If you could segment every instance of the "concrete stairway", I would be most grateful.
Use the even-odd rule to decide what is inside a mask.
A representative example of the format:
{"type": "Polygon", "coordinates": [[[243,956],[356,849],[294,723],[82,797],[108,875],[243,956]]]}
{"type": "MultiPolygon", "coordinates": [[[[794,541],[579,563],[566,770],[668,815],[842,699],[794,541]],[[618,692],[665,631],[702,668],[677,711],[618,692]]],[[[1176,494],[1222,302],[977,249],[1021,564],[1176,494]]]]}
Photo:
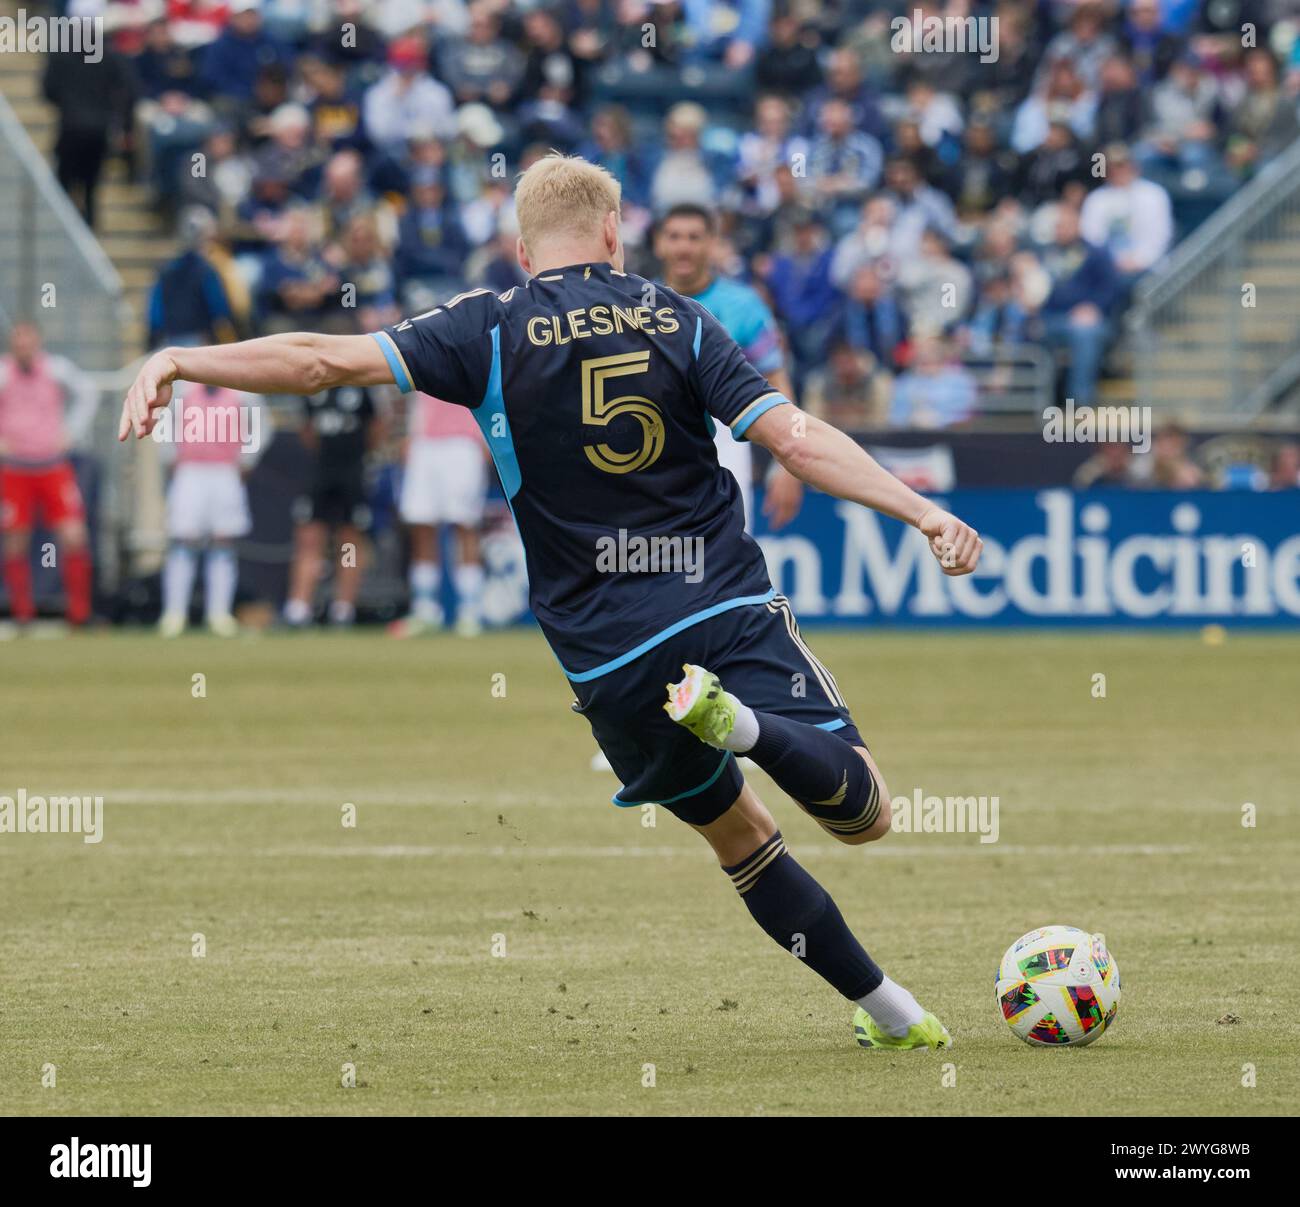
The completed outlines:
{"type": "MultiPolygon", "coordinates": [[[[175,254],[176,242],[173,231],[152,212],[148,189],[129,180],[121,159],[112,159],[106,168],[99,195],[99,229],[94,232],[123,280],[131,313],[130,323],[124,334],[124,360],[145,351],[147,298],[161,264],[175,254]]],[[[57,127],[57,113],[40,95],[45,61],[44,55],[0,53],[0,90],[10,103],[36,146],[53,166],[53,150],[57,127]]],[[[0,0],[0,14],[13,16],[18,6],[10,0],[0,0]]]]}

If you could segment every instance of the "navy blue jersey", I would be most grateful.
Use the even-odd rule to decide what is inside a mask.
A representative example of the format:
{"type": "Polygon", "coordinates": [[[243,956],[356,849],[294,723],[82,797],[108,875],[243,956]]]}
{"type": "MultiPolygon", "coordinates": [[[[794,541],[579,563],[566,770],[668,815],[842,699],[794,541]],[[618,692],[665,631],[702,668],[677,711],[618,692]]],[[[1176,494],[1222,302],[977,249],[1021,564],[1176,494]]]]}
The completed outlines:
{"type": "Polygon", "coordinates": [[[714,419],[727,424],[738,438],[760,414],[787,400],[770,386],[714,318],[697,302],[606,264],[582,264],[545,273],[499,296],[481,288],[376,334],[400,389],[415,389],[472,409],[490,448],[525,545],[532,611],[570,679],[583,682],[609,672],[686,627],[732,607],[767,600],[774,594],[761,551],[745,532],[742,504],[735,477],[719,467],[712,438],[714,419]]]}

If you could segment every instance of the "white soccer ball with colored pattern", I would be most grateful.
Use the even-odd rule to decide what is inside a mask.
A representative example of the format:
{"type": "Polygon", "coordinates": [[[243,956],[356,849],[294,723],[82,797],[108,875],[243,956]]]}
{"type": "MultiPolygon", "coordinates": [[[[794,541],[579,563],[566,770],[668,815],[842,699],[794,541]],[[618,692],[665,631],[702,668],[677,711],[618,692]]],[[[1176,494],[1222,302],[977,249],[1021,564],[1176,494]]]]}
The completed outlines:
{"type": "Polygon", "coordinates": [[[1074,927],[1055,925],[1031,931],[1012,944],[1003,957],[996,979],[996,997],[1006,1023],[1015,1035],[1031,1045],[1051,1047],[1083,1046],[1097,1040],[1114,1021],[1120,998],[1120,973],[1101,936],[1074,927]]]}

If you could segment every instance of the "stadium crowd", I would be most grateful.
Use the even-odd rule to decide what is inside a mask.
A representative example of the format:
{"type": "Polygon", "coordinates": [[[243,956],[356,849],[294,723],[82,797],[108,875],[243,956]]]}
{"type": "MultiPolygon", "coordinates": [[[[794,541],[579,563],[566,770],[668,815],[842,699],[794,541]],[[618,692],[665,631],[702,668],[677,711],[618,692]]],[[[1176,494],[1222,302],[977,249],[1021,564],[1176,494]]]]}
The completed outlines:
{"type": "Polygon", "coordinates": [[[980,389],[961,359],[1033,343],[1052,352],[1062,395],[1091,403],[1135,281],[1205,214],[1300,134],[1300,20],[1287,0],[968,0],[900,5],[873,0],[471,0],[111,0],[73,0],[71,11],[105,15],[115,64],[88,89],[73,56],[52,56],[46,92],[62,111],[63,176],[93,215],[92,140],[126,153],[185,235],[185,252],[162,273],[149,315],[154,340],[215,339],[294,328],[367,329],[480,284],[501,291],[518,282],[510,192],[516,174],[549,148],[578,152],[610,169],[623,184],[629,267],[652,275],[651,234],[656,218],[677,202],[705,203],[720,214],[719,273],[748,281],[768,298],[782,326],[795,386],[804,404],[844,426],[951,426],[979,413],[980,389]],[[899,50],[890,19],[900,7],[923,18],[996,18],[995,58],[953,49],[899,50]]]}
{"type": "MultiPolygon", "coordinates": [[[[662,279],[654,242],[677,214],[700,214],[715,227],[713,275],[752,286],[775,313],[792,386],[803,406],[848,430],[952,428],[980,415],[988,382],[972,369],[1034,346],[1051,358],[1058,397],[1093,403],[1135,283],[1207,214],[1300,135],[1300,16],[1291,0],[966,0],[902,5],[863,0],[69,0],[70,14],[103,18],[111,40],[102,64],[51,54],[44,89],[59,111],[58,177],[93,226],[104,158],[120,154],[180,234],[181,251],[162,268],[149,300],[151,345],[208,343],[301,328],[340,333],[372,330],[479,286],[502,292],[521,282],[511,190],[518,173],[552,148],[584,155],[620,180],[629,269],[662,279]],[[977,18],[992,44],[979,49],[901,45],[891,20],[901,6],[915,22],[977,18]]],[[[294,552],[281,600],[287,625],[312,624],[329,541],[354,550],[373,532],[365,472],[405,411],[405,475],[393,507],[407,527],[410,615],[394,627],[403,636],[443,624],[444,581],[454,585],[460,631],[477,632],[484,581],[485,446],[465,411],[419,395],[403,408],[385,391],[338,390],[298,402],[311,486],[294,510],[294,552]],[[446,574],[438,528],[450,533],[446,574]]],[[[82,393],[72,367],[41,358],[36,328],[22,324],[0,374],[0,456],[7,456],[4,586],[15,617],[31,618],[31,521],[63,526],[74,550],[85,546],[84,511],[72,481],[63,406],[82,393]]],[[[250,528],[241,443],[230,438],[181,445],[170,481],[161,629],[181,632],[201,561],[209,626],[233,633],[238,541],[250,528]]],[[[1288,441],[1235,477],[1204,472],[1177,423],[1165,423],[1144,456],[1125,444],[1100,444],[1074,477],[1076,487],[1293,489],[1300,485],[1300,446],[1288,441]]],[[[332,575],[331,621],[353,621],[362,566],[345,562],[332,575]]],[[[246,417],[258,400],[196,388],[185,407],[246,417]]],[[[79,553],[63,565],[74,621],[89,613],[89,573],[79,553]]]]}

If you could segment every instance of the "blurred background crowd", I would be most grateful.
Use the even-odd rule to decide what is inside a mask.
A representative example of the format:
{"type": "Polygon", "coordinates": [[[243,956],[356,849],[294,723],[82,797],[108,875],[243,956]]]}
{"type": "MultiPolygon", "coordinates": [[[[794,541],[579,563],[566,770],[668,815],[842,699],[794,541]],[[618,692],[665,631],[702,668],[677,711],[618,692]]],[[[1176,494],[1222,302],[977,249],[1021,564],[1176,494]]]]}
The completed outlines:
{"type": "Polygon", "coordinates": [[[718,272],[753,284],[778,316],[800,401],[845,426],[947,427],[979,414],[980,389],[963,360],[1030,343],[1051,352],[1059,395],[1094,402],[1135,283],[1184,234],[1300,134],[1300,15],[1291,0],[979,0],[900,4],[869,0],[559,0],[228,0],[74,0],[68,11],[106,17],[112,70],[94,70],[66,55],[51,57],[45,91],[60,110],[59,174],[94,224],[95,180],[105,157],[121,153],[183,233],[186,252],[163,271],[150,305],[150,341],[210,340],[292,328],[367,329],[478,284],[501,291],[518,282],[510,194],[515,175],[549,147],[579,153],[608,167],[623,183],[629,268],[654,276],[651,233],[656,217],[677,202],[700,202],[719,211],[718,272]],[[965,51],[896,53],[890,21],[896,16],[997,18],[995,62],[965,51]]]}
{"type": "MultiPolygon", "coordinates": [[[[131,336],[106,335],[85,360],[98,304],[91,293],[56,313],[0,299],[11,354],[0,373],[0,479],[8,496],[4,584],[8,610],[29,617],[59,586],[52,568],[34,565],[33,520],[78,552],[92,547],[98,610],[182,624],[203,553],[210,624],[229,632],[236,587],[293,626],[370,614],[440,623],[451,577],[475,627],[522,608],[523,573],[505,505],[483,504],[492,482],[466,418],[419,396],[404,406],[387,390],[259,401],[195,393],[195,406],[269,417],[255,468],[234,442],[181,452],[169,478],[145,449],[128,460],[88,436],[95,394],[111,396],[119,367],[146,346],[219,342],[286,330],[370,331],[470,289],[520,285],[511,190],[519,173],[553,148],[599,162],[622,182],[628,269],[656,280],[672,276],[654,254],[671,212],[700,206],[710,229],[708,278],[744,292],[800,405],[866,440],[891,469],[923,491],[1002,485],[1274,490],[1300,487],[1295,427],[1238,438],[1244,421],[1268,408],[1243,388],[1237,365],[1272,373],[1258,349],[1290,365],[1300,214],[1288,209],[1300,132],[1300,0],[57,0],[31,9],[96,20],[104,55],[48,54],[18,110],[39,139],[45,99],[54,114],[46,148],[59,185],[124,274],[146,321],[131,336]],[[1065,449],[1044,439],[1044,404],[1139,403],[1141,352],[1124,321],[1207,225],[1279,175],[1271,225],[1255,224],[1234,263],[1185,282],[1192,301],[1165,308],[1164,357],[1147,377],[1164,391],[1150,441],[1104,440],[1065,449]],[[1235,299],[1248,255],[1252,275],[1273,280],[1272,311],[1244,332],[1235,299]],[[1223,379],[1215,405],[1179,408],[1212,372],[1223,379]],[[48,409],[40,440],[27,417],[48,409]]],[[[51,244],[87,234],[63,197],[42,196],[29,162],[4,265],[25,298],[48,279],[51,244]],[[50,208],[58,220],[38,246],[30,237],[50,208]]],[[[60,565],[70,611],[89,616],[92,569],[82,553],[60,565]]]]}

